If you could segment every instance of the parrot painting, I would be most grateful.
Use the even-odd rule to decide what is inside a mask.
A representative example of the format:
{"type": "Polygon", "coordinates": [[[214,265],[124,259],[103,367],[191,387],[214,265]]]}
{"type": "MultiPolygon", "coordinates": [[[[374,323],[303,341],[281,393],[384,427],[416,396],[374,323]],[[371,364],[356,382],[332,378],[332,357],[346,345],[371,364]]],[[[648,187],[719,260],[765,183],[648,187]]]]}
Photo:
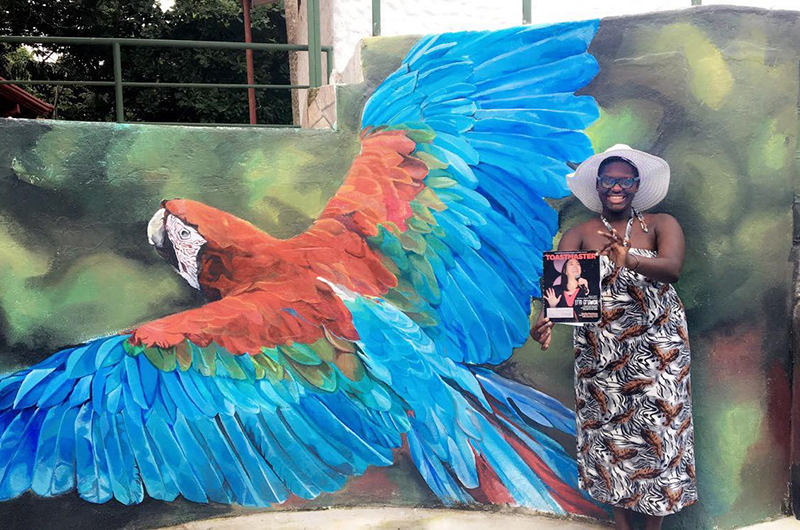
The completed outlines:
{"type": "Polygon", "coordinates": [[[599,23],[591,21],[488,32],[443,34],[422,38],[369,98],[362,115],[361,148],[340,188],[307,231],[290,239],[276,239],[240,218],[192,200],[165,200],[147,225],[148,242],[208,303],[59,352],[35,366],[0,377],[0,500],[12,499],[29,490],[45,498],[75,491],[87,502],[137,504],[147,498],[262,506],[336,491],[372,466],[391,466],[397,448],[407,449],[422,478],[446,506],[485,502],[521,506],[552,513],[603,517],[605,512],[578,489],[576,462],[545,430],[575,434],[574,413],[549,396],[492,371],[527,339],[531,296],[537,296],[542,252],[551,248],[558,216],[544,199],[566,197],[567,162],[579,162],[594,153],[583,130],[599,116],[594,99],[576,95],[598,73],[597,63],[587,50],[599,23]]]}

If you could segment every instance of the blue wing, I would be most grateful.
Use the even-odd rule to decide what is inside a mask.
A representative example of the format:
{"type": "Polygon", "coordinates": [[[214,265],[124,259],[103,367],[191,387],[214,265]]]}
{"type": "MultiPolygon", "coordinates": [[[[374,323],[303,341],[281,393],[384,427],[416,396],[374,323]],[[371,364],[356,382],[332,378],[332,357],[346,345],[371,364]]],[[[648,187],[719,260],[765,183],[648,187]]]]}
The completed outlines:
{"type": "Polygon", "coordinates": [[[571,171],[566,162],[579,162],[593,154],[591,143],[582,130],[600,115],[592,97],[574,95],[598,73],[597,61],[586,51],[598,27],[597,20],[481,33],[454,33],[425,37],[417,43],[394,72],[375,91],[364,108],[362,124],[366,132],[393,129],[405,130],[418,143],[414,155],[430,167],[423,182],[427,189],[411,203],[414,215],[405,231],[384,226],[371,245],[396,263],[401,286],[388,297],[436,338],[443,355],[468,363],[501,363],[526,340],[530,297],[539,295],[542,250],[550,250],[557,227],[557,214],[543,199],[567,196],[566,175],[571,171]]]}
{"type": "Polygon", "coordinates": [[[164,351],[133,352],[124,335],[99,339],[58,353],[34,367],[0,378],[0,500],[12,499],[30,489],[41,496],[52,496],[75,490],[86,500],[100,504],[114,498],[125,505],[139,503],[145,495],[168,502],[180,495],[191,501],[263,506],[286,500],[291,493],[306,499],[341,488],[349,476],[362,474],[368,466],[392,464],[392,449],[401,445],[400,433],[408,429],[408,418],[396,394],[372,381],[366,395],[354,383],[337,372],[341,383],[323,389],[301,381],[299,372],[283,372],[279,380],[261,376],[251,356],[234,356],[215,346],[197,350],[190,362],[154,367],[164,351]]]}
{"type": "Polygon", "coordinates": [[[506,379],[488,370],[466,366],[442,355],[436,343],[409,317],[389,303],[358,296],[346,296],[345,301],[361,338],[359,344],[372,370],[401,394],[412,411],[407,438],[411,455],[422,476],[437,496],[446,504],[468,504],[480,499],[498,503],[509,503],[558,514],[571,513],[603,517],[605,513],[578,489],[576,463],[561,446],[543,432],[543,428],[552,428],[571,434],[575,433],[574,414],[555,400],[533,389],[506,379]]]}

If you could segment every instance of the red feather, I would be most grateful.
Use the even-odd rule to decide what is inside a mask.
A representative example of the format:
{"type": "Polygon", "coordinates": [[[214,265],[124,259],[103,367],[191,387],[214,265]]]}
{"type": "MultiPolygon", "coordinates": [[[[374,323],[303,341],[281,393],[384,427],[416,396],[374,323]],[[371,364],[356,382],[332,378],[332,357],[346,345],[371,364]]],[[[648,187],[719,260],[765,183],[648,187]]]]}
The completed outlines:
{"type": "Polygon", "coordinates": [[[134,331],[130,342],[149,346],[172,347],[187,338],[201,346],[214,342],[236,354],[257,353],[263,348],[293,342],[312,343],[322,337],[325,329],[348,340],[359,340],[350,313],[325,280],[363,295],[378,296],[397,286],[397,278],[386,268],[379,255],[368,246],[365,237],[377,234],[377,224],[392,224],[403,230],[412,213],[410,203],[425,186],[422,182],[428,170],[424,163],[411,155],[417,145],[402,131],[383,131],[367,133],[362,140],[362,151],[355,160],[345,181],[319,218],[305,233],[287,240],[273,238],[250,223],[227,213],[194,201],[178,199],[164,202],[163,206],[168,213],[195,227],[207,242],[201,254],[198,278],[202,291],[215,302],[199,308],[166,317],[144,325],[134,331]]]}

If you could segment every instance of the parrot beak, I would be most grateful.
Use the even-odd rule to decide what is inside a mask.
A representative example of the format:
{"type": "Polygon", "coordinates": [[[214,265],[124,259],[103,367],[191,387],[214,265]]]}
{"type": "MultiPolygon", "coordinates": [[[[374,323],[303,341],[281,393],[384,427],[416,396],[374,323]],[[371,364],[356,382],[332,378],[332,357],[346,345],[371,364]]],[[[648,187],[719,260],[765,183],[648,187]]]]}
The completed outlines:
{"type": "Polygon", "coordinates": [[[163,247],[166,236],[165,220],[166,218],[166,211],[163,207],[156,212],[148,223],[147,230],[148,242],[157,248],[163,247]]]}
{"type": "Polygon", "coordinates": [[[166,228],[166,219],[167,211],[163,208],[156,212],[148,223],[147,232],[148,238],[148,242],[154,247],[158,254],[178,271],[178,261],[174,247],[167,235],[166,228]]]}

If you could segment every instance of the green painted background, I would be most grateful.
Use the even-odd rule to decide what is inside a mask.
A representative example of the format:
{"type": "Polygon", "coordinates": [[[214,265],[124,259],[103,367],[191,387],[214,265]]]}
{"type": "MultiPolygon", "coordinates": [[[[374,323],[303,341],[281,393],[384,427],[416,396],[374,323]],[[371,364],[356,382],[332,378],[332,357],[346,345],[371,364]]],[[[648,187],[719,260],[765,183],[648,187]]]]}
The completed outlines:
{"type": "MultiPolygon", "coordinates": [[[[588,131],[597,151],[619,142],[660,154],[672,164],[673,180],[669,196],[660,208],[678,217],[687,235],[687,258],[678,289],[687,307],[693,351],[693,379],[700,503],[669,519],[666,528],[733,527],[779,515],[785,505],[789,478],[790,348],[788,335],[792,196],[797,174],[796,151],[800,23],[797,15],[724,8],[711,8],[603,21],[590,50],[600,62],[601,73],[586,90],[603,108],[601,117],[588,131]]],[[[242,216],[277,236],[288,237],[304,230],[336,190],[358,148],[357,117],[368,94],[397,64],[416,38],[369,38],[362,51],[366,83],[338,89],[339,131],[240,130],[0,120],[0,371],[12,370],[40,360],[58,348],[200,303],[191,289],[152,252],[145,238],[146,223],[163,198],[190,197],[242,216]]],[[[75,496],[44,500],[30,495],[0,506],[7,524],[15,528],[75,528],[92,521],[102,528],[144,528],[242,511],[225,507],[148,501],[137,507],[87,505],[75,496]]],[[[402,457],[394,468],[372,470],[338,493],[281,508],[376,504],[433,505],[437,503],[407,460],[402,457]]],[[[548,353],[528,344],[500,370],[568,403],[573,402],[571,337],[560,328],[548,353]]],[[[569,199],[557,203],[565,229],[589,215],[578,202],[569,199]]]]}

